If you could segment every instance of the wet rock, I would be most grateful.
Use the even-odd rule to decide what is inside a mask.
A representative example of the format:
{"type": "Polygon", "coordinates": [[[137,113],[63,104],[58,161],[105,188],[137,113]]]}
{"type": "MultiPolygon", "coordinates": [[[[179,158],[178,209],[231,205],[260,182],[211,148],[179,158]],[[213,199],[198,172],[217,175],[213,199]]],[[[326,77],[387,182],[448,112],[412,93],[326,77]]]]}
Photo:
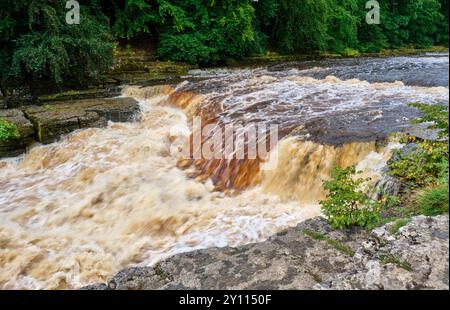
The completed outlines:
{"type": "Polygon", "coordinates": [[[4,104],[7,106],[4,108],[9,108],[11,109],[18,108],[22,106],[31,105],[33,102],[33,97],[31,94],[30,88],[29,87],[24,85],[24,86],[19,87],[9,90],[8,94],[4,97],[4,104]]]}
{"type": "Polygon", "coordinates": [[[422,123],[418,124],[411,124],[410,128],[404,133],[409,134],[407,135],[412,136],[422,140],[437,140],[438,138],[439,131],[434,129],[430,129],[429,126],[432,124],[428,123],[422,123]]]}
{"type": "Polygon", "coordinates": [[[107,121],[122,122],[133,121],[138,114],[139,110],[138,102],[130,98],[115,98],[113,99],[104,99],[84,100],[57,102],[51,104],[40,106],[32,106],[23,108],[25,115],[33,124],[36,130],[36,138],[39,142],[46,143],[51,143],[58,140],[63,135],[78,129],[93,127],[106,127],[107,121]]]}
{"type": "Polygon", "coordinates": [[[0,110],[0,118],[12,123],[17,126],[20,134],[20,138],[7,141],[0,141],[0,158],[5,157],[10,157],[17,156],[25,152],[27,147],[34,141],[34,129],[32,123],[24,116],[23,112],[17,109],[6,109],[4,110],[0,110]]]}
{"type": "Polygon", "coordinates": [[[398,179],[394,177],[387,175],[383,175],[381,179],[375,184],[375,188],[372,192],[372,197],[374,200],[378,200],[387,195],[393,196],[397,196],[401,190],[402,188],[402,182],[398,179]]]}
{"type": "Polygon", "coordinates": [[[120,50],[115,52],[115,65],[108,74],[108,77],[113,80],[122,85],[126,84],[141,85],[153,85],[173,83],[179,83],[182,79],[182,77],[187,75],[189,70],[197,67],[188,64],[171,62],[172,61],[155,61],[154,55],[143,50],[136,50],[128,49],[126,50],[120,50]]]}
{"type": "Polygon", "coordinates": [[[352,257],[324,241],[317,241],[305,234],[305,230],[311,230],[330,238],[334,238],[350,249],[356,245],[354,241],[366,235],[364,231],[354,231],[354,239],[350,241],[345,233],[332,231],[323,219],[311,220],[296,227],[276,235],[265,242],[237,248],[212,249],[179,255],[160,263],[161,268],[172,275],[176,279],[162,289],[231,289],[235,290],[250,289],[308,289],[334,273],[346,270],[352,262],[352,257]]]}
{"type": "Polygon", "coordinates": [[[108,289],[239,289],[448,289],[449,219],[446,215],[432,218],[422,216],[414,218],[410,223],[399,230],[394,236],[390,235],[390,223],[370,233],[361,229],[342,231],[335,231],[322,219],[318,218],[301,223],[296,227],[277,234],[265,242],[234,248],[214,248],[177,255],[160,263],[155,267],[132,268],[121,271],[108,282],[108,289]]]}
{"type": "Polygon", "coordinates": [[[115,290],[154,290],[159,288],[165,285],[173,279],[167,274],[161,271],[158,267],[152,268],[151,267],[145,268],[131,268],[123,270],[116,274],[113,278],[109,280],[107,285],[108,289],[115,290]]]}
{"type": "Polygon", "coordinates": [[[177,255],[160,263],[154,268],[132,268],[120,272],[110,280],[108,285],[110,289],[146,288],[155,289],[308,289],[334,273],[343,272],[353,264],[352,257],[324,241],[317,241],[305,234],[305,230],[313,230],[330,238],[335,238],[353,250],[357,250],[358,240],[362,241],[369,233],[362,230],[352,230],[352,238],[348,238],[347,233],[333,231],[323,219],[315,219],[300,224],[296,227],[275,235],[266,242],[235,248],[215,248],[177,255]],[[163,275],[163,280],[154,274],[163,275]]]}

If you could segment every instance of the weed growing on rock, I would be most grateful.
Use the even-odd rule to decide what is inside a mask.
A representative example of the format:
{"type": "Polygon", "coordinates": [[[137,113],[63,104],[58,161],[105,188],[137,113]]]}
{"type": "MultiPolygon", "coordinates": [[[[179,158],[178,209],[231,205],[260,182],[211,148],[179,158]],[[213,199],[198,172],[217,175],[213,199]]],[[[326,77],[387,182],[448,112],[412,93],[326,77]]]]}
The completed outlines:
{"type": "Polygon", "coordinates": [[[436,140],[425,140],[419,141],[414,137],[405,137],[406,142],[413,142],[418,145],[412,151],[405,154],[400,150],[397,154],[398,160],[392,161],[389,166],[391,175],[401,180],[411,187],[420,187],[429,185],[435,183],[444,174],[448,172],[449,147],[448,149],[449,117],[448,106],[420,104],[411,104],[422,112],[423,116],[414,121],[415,124],[424,123],[429,123],[428,128],[438,132],[438,136],[436,140]]]}
{"type": "Polygon", "coordinates": [[[318,241],[324,241],[326,242],[337,250],[348,256],[353,257],[355,253],[341,241],[333,239],[321,233],[310,230],[304,230],[304,234],[318,241]]]}
{"type": "Polygon", "coordinates": [[[400,229],[410,223],[411,219],[407,218],[403,219],[400,219],[398,220],[390,227],[389,232],[391,235],[395,235],[400,229]]]}
{"type": "Polygon", "coordinates": [[[17,126],[14,124],[6,120],[0,118],[0,141],[8,142],[9,141],[15,140],[20,138],[20,134],[17,126]]]}
{"type": "Polygon", "coordinates": [[[413,142],[418,145],[411,152],[405,153],[401,152],[397,154],[398,160],[391,161],[389,165],[391,175],[403,181],[407,190],[403,198],[409,201],[406,205],[408,213],[411,215],[421,214],[431,216],[448,213],[449,195],[449,117],[448,106],[421,104],[417,103],[411,105],[417,108],[422,112],[422,116],[413,122],[417,124],[422,123],[429,124],[428,128],[437,131],[437,138],[433,140],[426,140],[418,141],[413,137],[406,137],[407,142],[413,142]]]}
{"type": "Polygon", "coordinates": [[[412,267],[410,263],[395,256],[391,254],[386,254],[388,255],[384,255],[380,256],[380,262],[383,264],[393,264],[399,268],[401,268],[407,271],[412,271],[412,267]]]}

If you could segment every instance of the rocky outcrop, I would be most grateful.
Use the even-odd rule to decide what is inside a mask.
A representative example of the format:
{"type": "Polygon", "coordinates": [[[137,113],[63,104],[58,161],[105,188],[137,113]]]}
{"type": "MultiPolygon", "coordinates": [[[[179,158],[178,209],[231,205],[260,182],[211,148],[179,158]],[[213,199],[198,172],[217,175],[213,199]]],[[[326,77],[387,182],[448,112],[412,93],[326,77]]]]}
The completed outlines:
{"type": "Polygon", "coordinates": [[[34,138],[34,129],[32,123],[26,118],[21,110],[15,109],[10,109],[8,110],[0,110],[0,119],[3,119],[17,126],[20,136],[19,138],[6,141],[0,141],[0,157],[7,157],[16,156],[26,151],[27,146],[33,142],[34,138]]]}
{"type": "Polygon", "coordinates": [[[119,122],[125,122],[132,121],[139,111],[139,106],[137,101],[131,98],[115,98],[113,99],[102,99],[54,102],[48,105],[23,107],[23,111],[25,115],[32,123],[36,131],[36,139],[42,143],[50,143],[56,141],[63,135],[78,129],[90,127],[105,127],[108,120],[119,122]]]}
{"type": "Polygon", "coordinates": [[[423,289],[432,289],[449,290],[449,219],[448,215],[431,218],[423,216],[416,217],[407,225],[392,234],[393,223],[374,230],[368,240],[364,242],[355,255],[355,264],[353,268],[346,272],[330,279],[327,285],[319,287],[335,289],[389,289],[400,290],[423,289]]]}
{"type": "Polygon", "coordinates": [[[153,267],[132,268],[121,271],[105,284],[94,285],[83,288],[91,290],[184,289],[448,289],[449,227],[449,215],[432,218],[417,217],[396,232],[391,229],[392,223],[375,230],[371,233],[361,229],[346,231],[335,231],[321,218],[307,221],[274,236],[265,242],[234,248],[215,248],[177,255],[162,262],[153,267]]]}
{"type": "Polygon", "coordinates": [[[17,156],[25,152],[28,146],[34,142],[35,140],[42,143],[51,143],[56,141],[63,135],[78,129],[94,127],[105,127],[108,121],[121,122],[127,122],[135,120],[138,116],[140,110],[139,103],[135,100],[131,98],[103,98],[101,99],[76,100],[57,102],[39,106],[35,105],[22,107],[22,109],[6,109],[0,110],[0,117],[17,126],[20,134],[20,138],[7,141],[0,141],[0,158],[17,156]]]}
{"type": "Polygon", "coordinates": [[[182,80],[182,77],[187,75],[189,70],[197,67],[187,64],[168,61],[156,61],[155,55],[144,50],[137,50],[128,49],[122,50],[120,49],[115,52],[115,65],[107,75],[109,79],[114,80],[121,85],[127,84],[138,85],[156,85],[173,83],[177,83],[182,80]]]}
{"type": "Polygon", "coordinates": [[[72,100],[71,101],[77,100],[96,99],[110,98],[119,96],[121,93],[121,87],[118,86],[116,80],[109,80],[112,85],[105,85],[102,89],[101,87],[92,89],[82,90],[71,90],[64,92],[55,93],[55,94],[39,96],[36,101],[41,105],[46,104],[53,102],[72,100]]]}

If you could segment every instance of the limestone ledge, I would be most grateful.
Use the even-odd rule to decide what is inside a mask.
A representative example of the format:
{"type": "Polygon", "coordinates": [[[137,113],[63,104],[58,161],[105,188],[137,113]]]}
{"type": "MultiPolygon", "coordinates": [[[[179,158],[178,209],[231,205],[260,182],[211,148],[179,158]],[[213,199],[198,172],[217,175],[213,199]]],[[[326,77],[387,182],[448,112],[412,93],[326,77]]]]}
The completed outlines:
{"type": "Polygon", "coordinates": [[[259,290],[285,289],[306,290],[342,290],[359,289],[378,290],[449,289],[449,216],[445,215],[436,217],[419,216],[412,219],[410,223],[393,233],[391,229],[392,223],[376,229],[371,232],[361,229],[342,231],[333,230],[324,219],[318,218],[306,221],[274,236],[265,242],[247,245],[236,248],[215,248],[180,254],[165,260],[152,267],[139,267],[124,269],[112,277],[108,282],[84,287],[83,290],[183,290],[188,289],[259,290]]]}
{"type": "Polygon", "coordinates": [[[138,102],[131,98],[108,98],[106,99],[96,99],[76,100],[57,102],[59,101],[49,103],[51,104],[26,106],[19,109],[12,109],[0,110],[0,117],[14,124],[19,128],[20,138],[10,141],[0,141],[0,157],[13,157],[25,152],[27,148],[35,141],[46,144],[54,142],[58,140],[64,135],[78,129],[96,127],[100,128],[106,126],[108,121],[119,122],[128,122],[136,120],[139,114],[140,108],[138,102]]]}

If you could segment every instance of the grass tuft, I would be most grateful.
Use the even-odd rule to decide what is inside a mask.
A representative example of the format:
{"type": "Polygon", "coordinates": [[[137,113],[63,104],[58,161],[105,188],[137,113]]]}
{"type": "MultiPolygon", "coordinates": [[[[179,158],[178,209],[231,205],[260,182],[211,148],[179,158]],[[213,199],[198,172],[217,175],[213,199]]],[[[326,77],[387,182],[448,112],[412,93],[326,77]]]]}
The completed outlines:
{"type": "Polygon", "coordinates": [[[380,262],[383,264],[393,264],[397,266],[398,267],[411,272],[412,271],[412,267],[410,263],[397,257],[392,254],[386,254],[388,255],[384,255],[380,256],[380,262]]]}
{"type": "Polygon", "coordinates": [[[447,213],[449,212],[449,192],[448,183],[443,183],[430,188],[426,189],[418,196],[417,200],[417,204],[416,208],[420,211],[421,214],[428,216],[434,216],[447,213]]]}
{"type": "Polygon", "coordinates": [[[348,256],[353,257],[355,253],[355,252],[348,247],[342,242],[338,240],[333,239],[320,233],[310,230],[307,229],[303,231],[305,235],[314,239],[315,240],[320,241],[324,241],[333,247],[337,250],[348,256]]]}
{"type": "Polygon", "coordinates": [[[172,275],[166,272],[161,268],[160,264],[157,264],[154,268],[155,273],[163,280],[166,280],[173,281],[173,279],[172,275]]]}
{"type": "Polygon", "coordinates": [[[403,218],[405,219],[400,219],[398,220],[390,227],[389,232],[391,235],[395,235],[401,228],[405,226],[411,222],[411,219],[407,218],[403,218]]]}

